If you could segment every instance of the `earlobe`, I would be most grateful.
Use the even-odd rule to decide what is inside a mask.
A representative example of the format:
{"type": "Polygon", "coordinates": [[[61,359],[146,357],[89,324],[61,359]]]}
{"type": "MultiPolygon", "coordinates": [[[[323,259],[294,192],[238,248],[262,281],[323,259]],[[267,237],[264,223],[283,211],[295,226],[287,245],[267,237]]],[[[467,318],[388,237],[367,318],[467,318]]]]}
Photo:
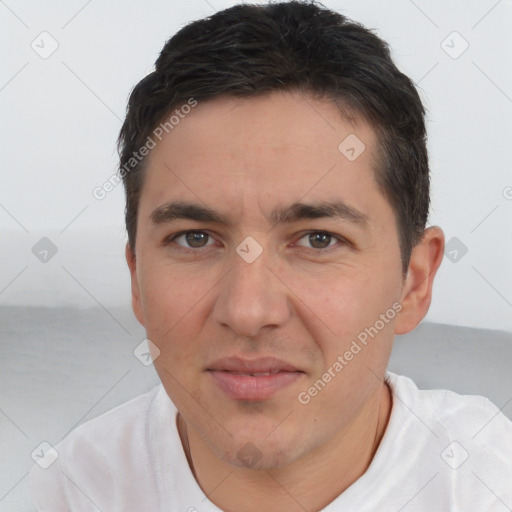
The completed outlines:
{"type": "Polygon", "coordinates": [[[140,289],[138,280],[136,255],[132,250],[129,243],[126,244],[125,252],[126,260],[130,271],[131,279],[132,307],[134,313],[137,319],[141,325],[145,326],[145,322],[141,300],[140,293],[140,289]]]}
{"type": "Polygon", "coordinates": [[[432,289],[435,276],[443,258],[444,250],[444,233],[439,227],[431,227],[426,229],[420,242],[413,248],[409,264],[408,271],[403,290],[401,301],[403,307],[395,324],[395,334],[404,334],[411,331],[418,325],[428,312],[432,297],[432,289]]]}

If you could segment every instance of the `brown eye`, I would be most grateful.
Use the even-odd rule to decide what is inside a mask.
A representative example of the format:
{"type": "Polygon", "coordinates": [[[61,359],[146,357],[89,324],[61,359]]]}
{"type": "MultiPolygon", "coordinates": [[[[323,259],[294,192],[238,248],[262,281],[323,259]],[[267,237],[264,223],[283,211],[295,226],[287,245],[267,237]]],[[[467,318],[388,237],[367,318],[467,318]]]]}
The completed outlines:
{"type": "Polygon", "coordinates": [[[199,231],[189,231],[177,235],[171,240],[175,241],[179,245],[186,248],[200,248],[208,246],[215,242],[207,233],[199,231]]]}
{"type": "Polygon", "coordinates": [[[327,248],[330,244],[332,237],[333,236],[329,234],[324,232],[317,232],[308,234],[310,243],[313,248],[322,249],[327,248]]]}
{"type": "Polygon", "coordinates": [[[208,235],[204,233],[200,232],[190,232],[186,234],[186,240],[189,245],[196,248],[199,247],[203,247],[208,240],[208,235]]]}
{"type": "Polygon", "coordinates": [[[295,245],[303,246],[309,248],[321,250],[326,249],[336,244],[332,242],[342,242],[342,239],[328,232],[320,231],[316,231],[305,234],[295,245]]]}

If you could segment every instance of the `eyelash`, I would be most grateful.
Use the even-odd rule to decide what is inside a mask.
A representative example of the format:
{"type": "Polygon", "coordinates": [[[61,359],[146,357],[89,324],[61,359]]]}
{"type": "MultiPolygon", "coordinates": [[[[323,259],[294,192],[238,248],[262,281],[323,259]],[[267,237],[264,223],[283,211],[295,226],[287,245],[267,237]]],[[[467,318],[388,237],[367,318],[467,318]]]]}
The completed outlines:
{"type": "MultiPolygon", "coordinates": [[[[345,238],[328,231],[320,230],[311,230],[302,234],[298,241],[312,234],[321,233],[329,236],[338,241],[338,244],[319,249],[318,248],[299,246],[318,254],[322,254],[343,246],[352,246],[352,244],[345,238]]],[[[205,234],[212,239],[216,240],[211,234],[206,231],[198,230],[185,230],[187,231],[182,231],[169,236],[163,241],[163,245],[167,246],[181,236],[191,233],[201,233],[205,234]]],[[[208,245],[203,247],[195,248],[187,247],[177,244],[180,249],[187,252],[192,252],[196,253],[208,247],[208,245]]],[[[295,242],[293,245],[298,246],[295,242]]]]}

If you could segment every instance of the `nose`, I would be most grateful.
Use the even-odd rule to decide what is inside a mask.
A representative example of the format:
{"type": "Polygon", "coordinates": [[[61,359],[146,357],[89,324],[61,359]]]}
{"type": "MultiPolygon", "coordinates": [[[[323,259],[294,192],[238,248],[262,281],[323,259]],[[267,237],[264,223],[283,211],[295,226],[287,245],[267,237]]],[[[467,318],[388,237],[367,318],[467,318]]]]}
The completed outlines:
{"type": "Polygon", "coordinates": [[[271,255],[265,249],[258,258],[251,263],[246,262],[235,252],[232,257],[232,267],[220,284],[220,290],[214,308],[214,320],[219,324],[231,328],[238,336],[251,337],[257,337],[259,332],[266,327],[278,327],[284,325],[290,317],[290,306],[286,287],[279,278],[275,268],[271,268],[271,255]]]}

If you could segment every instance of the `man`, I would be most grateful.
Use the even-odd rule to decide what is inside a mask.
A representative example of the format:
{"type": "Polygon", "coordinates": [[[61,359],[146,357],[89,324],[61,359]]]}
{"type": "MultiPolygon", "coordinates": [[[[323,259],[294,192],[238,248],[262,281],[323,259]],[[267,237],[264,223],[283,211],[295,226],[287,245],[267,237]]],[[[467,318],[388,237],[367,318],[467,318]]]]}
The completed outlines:
{"type": "Polygon", "coordinates": [[[444,239],[439,227],[426,228],[429,202],[429,175],[423,107],[412,82],[394,66],[386,44],[368,30],[314,3],[289,2],[260,6],[240,5],[187,25],[165,44],[154,70],[133,89],[119,141],[122,173],[126,192],[127,259],[131,274],[134,313],[145,329],[161,386],[78,428],[58,446],[59,458],[47,471],[35,468],[31,476],[33,497],[39,510],[168,511],[389,511],[408,510],[499,511],[512,506],[512,425],[488,400],[444,391],[419,391],[410,379],[386,371],[394,336],[414,330],[430,306],[433,280],[442,259],[444,239]]]}

